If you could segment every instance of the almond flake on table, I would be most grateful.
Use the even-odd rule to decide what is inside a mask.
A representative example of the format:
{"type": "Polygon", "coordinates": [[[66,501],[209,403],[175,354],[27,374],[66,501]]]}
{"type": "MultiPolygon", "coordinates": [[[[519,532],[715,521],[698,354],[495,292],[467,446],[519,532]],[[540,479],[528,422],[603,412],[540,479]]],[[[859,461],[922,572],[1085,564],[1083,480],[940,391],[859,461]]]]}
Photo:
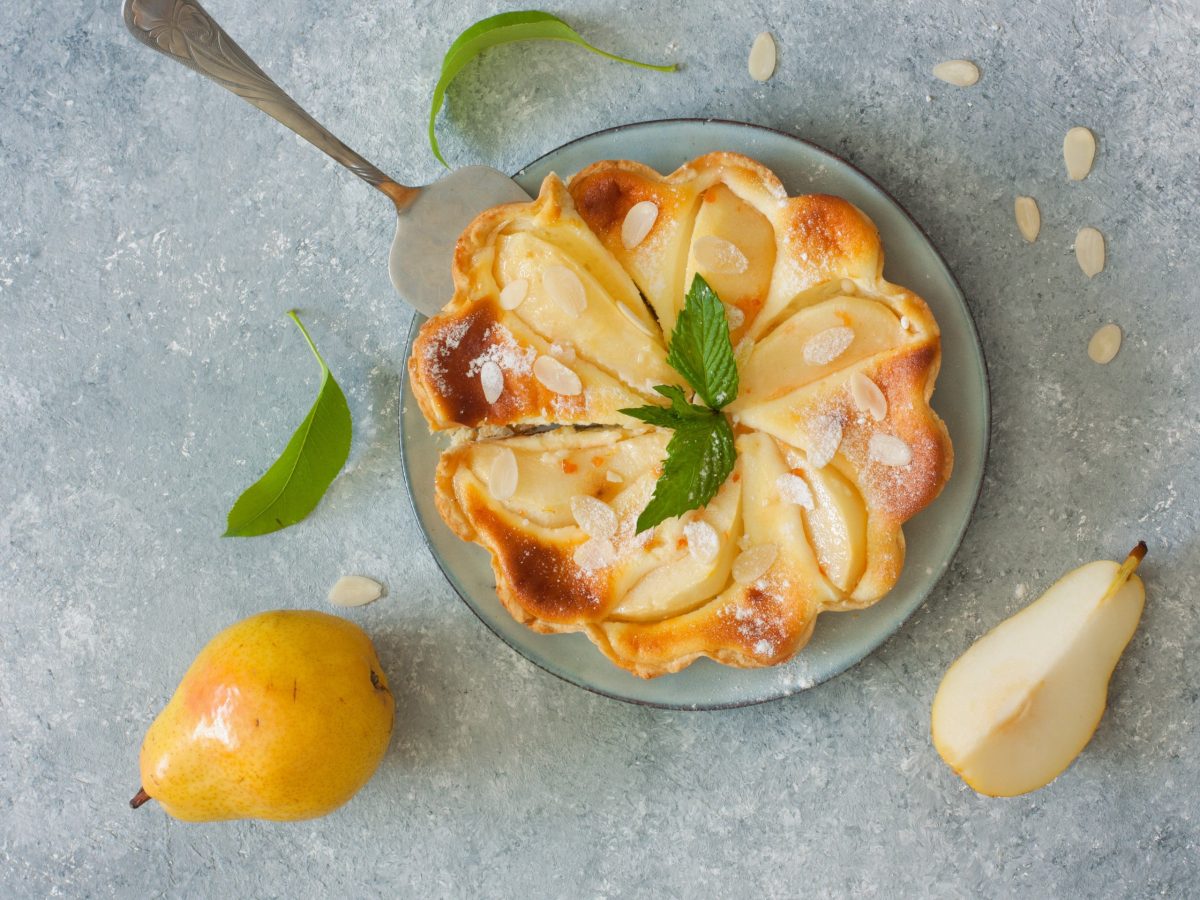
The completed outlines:
{"type": "Polygon", "coordinates": [[[645,200],[634,204],[627,213],[623,221],[621,233],[622,243],[626,250],[631,250],[640,245],[652,229],[659,214],[659,208],[653,201],[645,200]]]}
{"type": "Polygon", "coordinates": [[[609,505],[594,497],[586,495],[571,496],[569,503],[573,518],[582,531],[593,538],[610,539],[616,534],[618,526],[618,517],[609,505]]]}
{"type": "Polygon", "coordinates": [[[892,435],[884,434],[876,434],[871,437],[868,446],[868,456],[871,460],[890,467],[902,467],[908,465],[912,459],[912,449],[905,441],[892,435]]]}
{"type": "Polygon", "coordinates": [[[752,584],[767,572],[776,560],[778,553],[778,547],[773,543],[765,543],[752,546],[740,554],[733,564],[732,569],[732,576],[737,583],[744,585],[752,584]]]}
{"type": "Polygon", "coordinates": [[[481,364],[479,376],[485,400],[490,404],[494,404],[503,392],[504,386],[504,376],[500,367],[494,360],[486,360],[481,364]]]}
{"type": "Polygon", "coordinates": [[[506,447],[501,447],[493,459],[489,472],[488,487],[491,494],[496,500],[504,500],[512,497],[515,492],[518,481],[518,470],[516,458],[512,450],[506,447]]]}
{"type": "Polygon", "coordinates": [[[715,559],[719,551],[719,537],[715,529],[704,520],[697,520],[686,524],[683,529],[684,535],[688,543],[688,551],[692,558],[704,565],[711,564],[715,559]]]}
{"type": "Polygon", "coordinates": [[[1083,180],[1091,171],[1096,151],[1096,142],[1093,134],[1088,128],[1077,126],[1070,129],[1064,138],[1063,145],[1063,156],[1069,178],[1075,181],[1083,180]]]}
{"type": "Polygon", "coordinates": [[[777,477],[775,484],[781,499],[785,502],[810,510],[814,508],[814,499],[810,487],[804,479],[792,473],[784,473],[777,477]]]}
{"type": "Polygon", "coordinates": [[[1031,243],[1035,241],[1040,231],[1040,211],[1036,201],[1033,197],[1025,196],[1017,196],[1014,203],[1014,213],[1018,229],[1024,240],[1031,243]]]}
{"type": "Polygon", "coordinates": [[[875,382],[861,372],[855,372],[850,376],[849,385],[851,394],[856,406],[859,410],[870,414],[875,421],[881,421],[886,417],[887,409],[887,403],[885,395],[875,382]]]}
{"type": "Polygon", "coordinates": [[[551,356],[542,355],[537,358],[533,365],[533,372],[538,381],[549,390],[560,395],[573,396],[582,393],[582,384],[578,375],[551,356]]]}
{"type": "Polygon", "coordinates": [[[542,275],[543,288],[551,300],[556,302],[573,317],[579,317],[587,307],[586,293],[582,281],[575,272],[563,265],[551,265],[546,268],[542,275]]]}
{"type": "Polygon", "coordinates": [[[802,351],[805,362],[811,365],[826,365],[832,362],[842,355],[852,345],[855,335],[853,329],[843,326],[836,326],[819,332],[811,336],[805,343],[802,351]]]}
{"type": "Polygon", "coordinates": [[[696,240],[693,246],[693,252],[696,262],[709,273],[718,274],[742,274],[748,269],[749,262],[744,253],[735,245],[729,241],[714,235],[707,235],[696,240]]]}
{"type": "Polygon", "coordinates": [[[1075,242],[1075,251],[1078,264],[1085,275],[1091,278],[1103,271],[1105,264],[1105,245],[1103,236],[1098,230],[1092,227],[1083,227],[1077,234],[1075,242]]]}
{"type": "Polygon", "coordinates": [[[384,596],[385,590],[379,582],[361,575],[349,575],[340,577],[331,588],[328,594],[328,601],[335,606],[345,608],[358,607],[375,601],[384,596]]]}
{"type": "Polygon", "coordinates": [[[775,70],[777,59],[776,45],[772,36],[769,32],[763,32],[757,35],[752,45],[748,60],[748,70],[750,75],[755,81],[764,82],[770,79],[775,70]]]}
{"type": "Polygon", "coordinates": [[[972,61],[959,59],[941,62],[933,68],[932,73],[935,77],[949,84],[959,87],[968,87],[977,83],[980,77],[980,70],[972,61]]]}
{"type": "Polygon", "coordinates": [[[1088,344],[1088,354],[1092,361],[1101,365],[1105,365],[1111,362],[1119,352],[1123,338],[1121,327],[1113,323],[1109,323],[1100,327],[1093,335],[1088,344]]]}
{"type": "Polygon", "coordinates": [[[525,299],[528,293],[529,283],[526,278],[519,278],[507,284],[501,291],[499,297],[499,302],[502,309],[509,310],[516,309],[525,299]]]}

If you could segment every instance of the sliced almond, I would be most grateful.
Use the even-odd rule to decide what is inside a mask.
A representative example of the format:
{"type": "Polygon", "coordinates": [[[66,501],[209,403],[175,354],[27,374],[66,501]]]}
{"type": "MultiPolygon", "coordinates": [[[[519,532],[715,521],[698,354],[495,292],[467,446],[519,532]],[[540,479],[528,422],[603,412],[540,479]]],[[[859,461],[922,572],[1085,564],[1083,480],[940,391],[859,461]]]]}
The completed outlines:
{"type": "Polygon", "coordinates": [[[765,543],[752,546],[741,553],[732,565],[732,575],[735,581],[744,585],[752,584],[765,574],[776,560],[778,553],[778,547],[773,543],[765,543]]]}
{"type": "Polygon", "coordinates": [[[705,521],[697,520],[686,524],[683,529],[684,535],[687,540],[689,554],[698,562],[705,565],[711,564],[715,560],[720,548],[719,537],[715,529],[705,521]]]}
{"type": "Polygon", "coordinates": [[[1088,344],[1088,355],[1096,364],[1105,365],[1111,362],[1119,352],[1123,338],[1122,329],[1116,324],[1110,323],[1102,326],[1095,332],[1088,344]]]}
{"type": "Polygon", "coordinates": [[[840,289],[843,295],[855,295],[857,287],[854,281],[845,277],[840,283],[840,289]]]}
{"type": "Polygon", "coordinates": [[[525,299],[528,293],[529,283],[527,279],[520,278],[506,284],[501,291],[499,297],[500,306],[506,310],[516,309],[525,299]]]}
{"type": "Polygon", "coordinates": [[[615,549],[611,540],[600,538],[590,538],[574,550],[573,559],[574,563],[582,570],[590,572],[610,566],[616,559],[615,549]]]}
{"type": "Polygon", "coordinates": [[[515,492],[518,481],[518,469],[515,455],[512,450],[501,446],[494,457],[490,469],[488,483],[489,491],[496,500],[504,500],[510,498],[515,492]]]}
{"type": "Polygon", "coordinates": [[[776,488],[782,500],[786,503],[797,505],[810,510],[814,508],[814,499],[810,487],[804,479],[792,473],[785,473],[778,476],[776,480],[776,488]]]}
{"type": "Polygon", "coordinates": [[[806,341],[803,347],[803,355],[805,362],[811,365],[826,365],[832,362],[844,353],[853,342],[855,335],[853,329],[843,326],[836,326],[814,334],[806,341]]]}
{"type": "Polygon", "coordinates": [[[560,395],[573,396],[582,393],[582,384],[578,375],[557,360],[550,356],[541,355],[533,363],[533,372],[538,381],[549,390],[560,395]]]}
{"type": "Polygon", "coordinates": [[[640,245],[652,229],[657,219],[659,212],[658,206],[652,201],[646,200],[634,204],[627,213],[623,221],[621,233],[622,243],[626,250],[631,250],[640,245]]]}
{"type": "Polygon", "coordinates": [[[887,403],[885,395],[875,382],[861,372],[854,372],[851,376],[849,382],[850,392],[857,408],[861,411],[868,413],[876,421],[881,421],[886,417],[887,409],[887,403]]]}
{"type": "Polygon", "coordinates": [[[876,434],[871,437],[868,446],[868,458],[883,465],[894,467],[902,467],[908,465],[912,459],[912,449],[905,441],[892,435],[884,434],[876,434]]]}
{"type": "Polygon", "coordinates": [[[542,284],[547,295],[565,309],[571,316],[578,317],[586,309],[587,303],[585,290],[582,281],[574,271],[562,265],[550,265],[542,272],[542,284]]]}
{"type": "Polygon", "coordinates": [[[829,464],[837,453],[841,443],[843,434],[843,427],[839,418],[830,415],[826,415],[814,420],[810,446],[807,455],[809,464],[815,468],[819,469],[829,464]]]}
{"type": "Polygon", "coordinates": [[[693,254],[698,265],[711,274],[740,274],[747,270],[749,262],[744,253],[735,245],[729,241],[714,235],[706,235],[696,240],[693,246],[693,254]]]}
{"type": "Polygon", "coordinates": [[[1063,145],[1064,160],[1069,178],[1076,181],[1084,179],[1090,172],[1094,161],[1096,150],[1096,142],[1093,134],[1088,128],[1077,126],[1070,129],[1064,138],[1063,145]]]}
{"type": "Polygon", "coordinates": [[[1014,210],[1017,227],[1024,239],[1029,243],[1035,241],[1040,231],[1040,212],[1036,200],[1028,196],[1017,196],[1014,203],[1014,210]]]}
{"type": "Polygon", "coordinates": [[[735,305],[725,304],[728,327],[731,331],[739,328],[745,323],[745,314],[741,308],[735,305]]]}
{"type": "Polygon", "coordinates": [[[941,62],[933,68],[932,73],[935,77],[949,84],[960,87],[968,87],[977,83],[980,77],[980,70],[974,63],[967,60],[958,59],[941,62]]]}
{"type": "Polygon", "coordinates": [[[756,36],[751,48],[748,61],[748,70],[751,77],[756,81],[765,82],[772,76],[776,66],[776,46],[772,36],[769,32],[762,32],[756,36]]]}
{"type": "Polygon", "coordinates": [[[609,469],[606,473],[606,481],[617,484],[624,483],[624,478],[617,472],[609,469]]]}
{"type": "Polygon", "coordinates": [[[328,600],[332,605],[345,608],[356,607],[371,603],[384,595],[384,588],[379,582],[361,575],[341,576],[328,592],[328,600]]]}
{"type": "Polygon", "coordinates": [[[577,524],[585,533],[594,538],[610,539],[615,535],[618,527],[618,517],[609,505],[594,497],[586,495],[571,496],[569,503],[572,514],[577,524]]]}
{"type": "Polygon", "coordinates": [[[504,376],[500,367],[494,360],[487,360],[481,365],[479,374],[481,385],[485,400],[490,404],[494,404],[503,392],[504,386],[504,376]]]}
{"type": "Polygon", "coordinates": [[[1075,241],[1075,252],[1079,266],[1086,276],[1090,278],[1100,273],[1105,268],[1105,245],[1103,236],[1098,230],[1092,227],[1083,227],[1077,234],[1075,241]]]}

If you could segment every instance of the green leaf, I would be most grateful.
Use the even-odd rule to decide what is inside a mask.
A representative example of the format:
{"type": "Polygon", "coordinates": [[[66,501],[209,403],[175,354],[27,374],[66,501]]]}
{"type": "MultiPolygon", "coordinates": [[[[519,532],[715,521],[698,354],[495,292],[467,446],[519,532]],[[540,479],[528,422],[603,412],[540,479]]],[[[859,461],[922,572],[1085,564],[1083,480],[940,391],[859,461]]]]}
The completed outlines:
{"type": "Polygon", "coordinates": [[[574,43],[591,52],[612,60],[647,69],[668,72],[676,70],[676,65],[652,65],[608,53],[588,43],[564,21],[548,13],[537,11],[518,11],[496,15],[478,22],[463,31],[451,45],[444,58],[440,76],[434,90],[429,117],[429,142],[435,156],[444,166],[449,167],[440,150],[436,137],[435,126],[437,115],[442,107],[446,90],[457,75],[468,63],[485,51],[497,45],[523,40],[550,40],[574,43]]]}
{"type": "Polygon", "coordinates": [[[657,385],[654,390],[671,400],[671,407],[651,406],[618,410],[622,413],[660,427],[676,428],[681,427],[691,420],[706,418],[713,413],[709,408],[688,403],[682,389],[672,385],[657,385]]]}
{"type": "Polygon", "coordinates": [[[732,429],[724,415],[707,409],[702,417],[681,417],[668,444],[662,474],[656,482],[653,497],[637,518],[636,528],[639,533],[658,524],[666,519],[703,506],[712,499],[733,470],[736,456],[732,429]]]}
{"type": "Polygon", "coordinates": [[[296,323],[323,371],[317,397],[311,409],[279,457],[266,473],[240,496],[228,514],[226,537],[248,537],[271,533],[301,521],[314,509],[347,460],[351,443],[352,425],[351,415],[344,395],[296,312],[292,310],[288,314],[296,323]]]}
{"type": "Polygon", "coordinates": [[[709,407],[719,409],[737,397],[739,379],[724,306],[716,294],[701,275],[696,274],[686,296],[684,309],[680,312],[671,338],[667,362],[684,377],[709,407]]]}

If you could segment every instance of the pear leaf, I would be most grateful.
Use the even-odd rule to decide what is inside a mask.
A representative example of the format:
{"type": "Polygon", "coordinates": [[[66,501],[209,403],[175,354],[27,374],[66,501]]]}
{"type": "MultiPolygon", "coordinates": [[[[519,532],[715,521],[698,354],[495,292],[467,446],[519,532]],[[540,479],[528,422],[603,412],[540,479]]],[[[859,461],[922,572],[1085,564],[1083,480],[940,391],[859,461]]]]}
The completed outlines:
{"type": "Polygon", "coordinates": [[[665,72],[676,71],[677,65],[655,65],[641,62],[609,53],[590,44],[563,20],[546,12],[532,10],[503,13],[481,20],[463,31],[451,45],[444,57],[440,76],[433,93],[429,118],[428,133],[431,148],[435,156],[445,167],[450,168],[439,148],[435,128],[437,116],[442,107],[446,90],[457,75],[466,65],[486,50],[501,44],[529,40],[548,40],[570,42],[603,57],[637,67],[665,72]]]}
{"type": "Polygon", "coordinates": [[[347,460],[351,443],[352,421],[346,398],[295,310],[287,312],[299,328],[321,368],[321,382],[315,402],[279,457],[261,478],[243,492],[228,513],[226,537],[252,537],[278,531],[302,520],[312,512],[347,460]]]}

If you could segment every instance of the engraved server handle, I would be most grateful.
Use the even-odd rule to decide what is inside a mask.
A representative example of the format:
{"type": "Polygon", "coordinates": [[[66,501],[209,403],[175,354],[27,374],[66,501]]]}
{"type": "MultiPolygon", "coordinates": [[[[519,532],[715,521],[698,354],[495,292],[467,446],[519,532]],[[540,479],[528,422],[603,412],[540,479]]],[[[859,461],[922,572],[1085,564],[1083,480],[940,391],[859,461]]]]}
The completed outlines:
{"type": "Polygon", "coordinates": [[[266,75],[195,0],[124,0],[124,22],[134,37],[149,47],[172,58],[216,82],[269,115],[305,139],[366,182],[388,195],[402,211],[421,190],[399,184],[330,133],[266,75]]]}

